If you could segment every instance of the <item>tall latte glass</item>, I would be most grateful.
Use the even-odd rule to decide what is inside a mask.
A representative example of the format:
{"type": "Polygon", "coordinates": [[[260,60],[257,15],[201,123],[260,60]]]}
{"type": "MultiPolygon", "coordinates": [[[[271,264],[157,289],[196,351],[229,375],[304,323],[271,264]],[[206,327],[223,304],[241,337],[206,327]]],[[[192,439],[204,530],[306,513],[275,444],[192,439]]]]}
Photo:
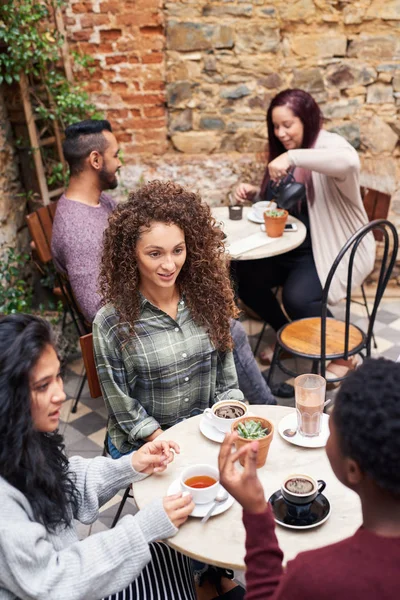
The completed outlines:
{"type": "Polygon", "coordinates": [[[323,377],[313,374],[304,374],[297,377],[294,382],[298,432],[304,436],[311,437],[319,435],[321,431],[322,419],[325,398],[326,386],[326,381],[323,377]]]}

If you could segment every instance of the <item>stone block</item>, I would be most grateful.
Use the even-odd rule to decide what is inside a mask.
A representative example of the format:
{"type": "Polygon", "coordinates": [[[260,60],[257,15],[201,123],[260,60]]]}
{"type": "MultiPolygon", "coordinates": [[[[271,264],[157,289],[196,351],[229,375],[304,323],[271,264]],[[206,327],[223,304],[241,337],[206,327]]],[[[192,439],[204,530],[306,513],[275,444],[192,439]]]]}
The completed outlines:
{"type": "Polygon", "coordinates": [[[254,52],[259,54],[277,51],[280,43],[280,32],[278,27],[274,28],[266,27],[259,23],[254,22],[244,26],[239,26],[236,31],[235,52],[248,54],[254,52]]]}
{"type": "Polygon", "coordinates": [[[225,128],[225,122],[221,119],[217,117],[202,117],[200,120],[200,127],[201,129],[210,130],[224,130],[225,128]]]}
{"type": "Polygon", "coordinates": [[[257,81],[258,84],[269,89],[274,89],[278,88],[282,85],[282,81],[281,78],[278,73],[271,73],[271,74],[261,78],[257,81]]]}
{"type": "Polygon", "coordinates": [[[192,128],[192,121],[193,119],[192,114],[192,110],[188,109],[184,109],[184,110],[177,112],[170,113],[169,118],[169,130],[172,132],[181,132],[190,131],[192,128]]]}
{"type": "Polygon", "coordinates": [[[360,128],[358,124],[349,123],[345,123],[345,124],[330,128],[329,129],[330,132],[337,133],[343,137],[357,150],[360,146],[360,128]]]}
{"type": "Polygon", "coordinates": [[[172,143],[176,150],[184,153],[193,154],[207,154],[216,150],[219,144],[219,137],[217,134],[208,132],[193,132],[181,133],[179,132],[171,136],[172,143]]]}
{"type": "Polygon", "coordinates": [[[249,89],[246,85],[239,85],[238,87],[232,88],[227,88],[223,89],[220,93],[220,97],[226,99],[236,99],[241,98],[247,96],[251,93],[249,89]]]}
{"type": "Polygon", "coordinates": [[[361,63],[357,61],[345,61],[329,66],[326,71],[326,79],[329,84],[340,89],[346,89],[359,86],[360,85],[364,86],[373,83],[377,78],[377,73],[375,69],[366,63],[361,63]]]}
{"type": "Polygon", "coordinates": [[[250,17],[253,11],[253,7],[249,4],[241,4],[237,6],[230,5],[228,6],[214,6],[210,3],[205,5],[202,10],[202,14],[207,17],[212,16],[223,18],[227,16],[244,17],[250,17]]]}
{"type": "Polygon", "coordinates": [[[255,136],[253,132],[244,132],[235,137],[235,151],[242,153],[260,153],[265,151],[267,143],[266,139],[255,136]]]}
{"type": "Polygon", "coordinates": [[[365,12],[365,8],[359,7],[354,7],[351,3],[343,8],[343,21],[345,25],[356,24],[361,24],[363,21],[365,12]]]}
{"type": "Polygon", "coordinates": [[[293,52],[299,56],[304,57],[309,57],[318,58],[340,56],[345,56],[347,47],[347,39],[345,35],[337,34],[338,35],[322,33],[321,34],[299,35],[294,35],[289,38],[290,47],[293,52]]]}
{"type": "Polygon", "coordinates": [[[199,50],[209,50],[213,48],[232,48],[234,44],[234,33],[231,27],[224,25],[213,25],[209,24],[185,22],[181,23],[170,21],[167,27],[167,43],[168,49],[178,51],[189,52],[199,50]]]}
{"type": "Polygon", "coordinates": [[[361,34],[350,42],[347,54],[351,58],[355,57],[364,60],[371,60],[393,59],[393,57],[396,53],[398,39],[392,35],[379,35],[361,34]]]}
{"type": "Polygon", "coordinates": [[[316,68],[311,69],[294,70],[293,74],[292,87],[296,88],[300,88],[312,94],[312,93],[324,91],[325,87],[324,82],[322,76],[321,70],[316,68]]]}
{"type": "Polygon", "coordinates": [[[372,0],[372,1],[366,12],[366,17],[369,18],[387,20],[400,20],[400,0],[372,0]]]}
{"type": "Polygon", "coordinates": [[[350,117],[354,115],[359,109],[361,105],[361,102],[359,98],[353,98],[348,100],[342,99],[336,102],[330,102],[325,105],[321,106],[322,111],[325,118],[332,119],[341,119],[350,117]]]}
{"type": "Polygon", "coordinates": [[[394,103],[393,90],[393,86],[382,83],[377,83],[368,87],[367,92],[367,98],[366,100],[367,104],[389,104],[394,103]]]}
{"type": "Polygon", "coordinates": [[[174,107],[182,105],[186,101],[190,100],[192,96],[192,84],[188,81],[178,81],[178,82],[167,84],[167,102],[169,106],[174,106],[174,107]]]}
{"type": "Polygon", "coordinates": [[[374,154],[378,154],[382,152],[387,152],[392,153],[398,141],[399,137],[388,124],[377,116],[372,117],[374,118],[363,121],[361,125],[361,140],[366,147],[374,154]]]}
{"type": "Polygon", "coordinates": [[[283,21],[302,22],[309,22],[316,17],[316,10],[314,2],[311,0],[290,0],[288,1],[279,3],[278,11],[280,17],[283,21]]]}
{"type": "Polygon", "coordinates": [[[394,91],[398,92],[399,90],[400,92],[400,71],[394,75],[392,83],[394,91]]]}

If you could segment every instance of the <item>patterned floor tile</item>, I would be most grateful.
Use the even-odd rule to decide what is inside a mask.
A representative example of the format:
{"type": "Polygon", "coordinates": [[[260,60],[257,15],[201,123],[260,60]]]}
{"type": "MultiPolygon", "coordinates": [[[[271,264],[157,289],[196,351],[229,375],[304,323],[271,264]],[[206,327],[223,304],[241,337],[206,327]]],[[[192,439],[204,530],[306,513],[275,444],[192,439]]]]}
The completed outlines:
{"type": "Polygon", "coordinates": [[[97,432],[105,427],[105,422],[103,417],[97,413],[92,411],[73,421],[73,427],[85,435],[88,436],[97,432]]]}
{"type": "Polygon", "coordinates": [[[96,443],[102,450],[104,442],[106,433],[106,427],[103,427],[103,428],[87,436],[89,437],[87,438],[96,443]]]}

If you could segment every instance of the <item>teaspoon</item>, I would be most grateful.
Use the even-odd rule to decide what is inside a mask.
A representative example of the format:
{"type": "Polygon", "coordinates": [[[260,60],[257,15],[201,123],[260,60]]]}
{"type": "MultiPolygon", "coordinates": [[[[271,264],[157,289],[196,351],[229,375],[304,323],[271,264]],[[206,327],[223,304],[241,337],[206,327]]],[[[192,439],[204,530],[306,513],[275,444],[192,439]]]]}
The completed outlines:
{"type": "Polygon", "coordinates": [[[221,488],[217,494],[211,507],[208,512],[205,516],[201,521],[202,524],[206,523],[212,514],[218,504],[226,501],[228,497],[228,493],[225,489],[221,487],[221,488]]]}

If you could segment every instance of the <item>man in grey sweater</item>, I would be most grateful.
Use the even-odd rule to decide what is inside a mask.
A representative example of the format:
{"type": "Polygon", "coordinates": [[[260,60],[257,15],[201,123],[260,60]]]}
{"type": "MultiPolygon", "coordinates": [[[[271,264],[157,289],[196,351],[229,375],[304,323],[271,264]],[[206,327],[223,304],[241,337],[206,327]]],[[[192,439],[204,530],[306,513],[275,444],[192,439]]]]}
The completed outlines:
{"type": "MultiPolygon", "coordinates": [[[[98,293],[98,279],[101,256],[103,233],[108,223],[108,218],[116,204],[115,200],[104,192],[109,189],[115,189],[118,184],[117,174],[122,165],[120,160],[118,143],[112,132],[110,123],[105,120],[88,120],[69,126],[65,131],[66,136],[63,147],[65,158],[70,168],[70,180],[68,188],[59,200],[53,226],[52,243],[52,254],[57,269],[67,274],[76,299],[86,319],[91,323],[100,305],[100,297],[98,293]]],[[[252,404],[276,404],[275,399],[260,372],[251,350],[246,333],[240,322],[232,320],[231,331],[235,346],[233,353],[240,388],[248,401],[252,404]]]]}

